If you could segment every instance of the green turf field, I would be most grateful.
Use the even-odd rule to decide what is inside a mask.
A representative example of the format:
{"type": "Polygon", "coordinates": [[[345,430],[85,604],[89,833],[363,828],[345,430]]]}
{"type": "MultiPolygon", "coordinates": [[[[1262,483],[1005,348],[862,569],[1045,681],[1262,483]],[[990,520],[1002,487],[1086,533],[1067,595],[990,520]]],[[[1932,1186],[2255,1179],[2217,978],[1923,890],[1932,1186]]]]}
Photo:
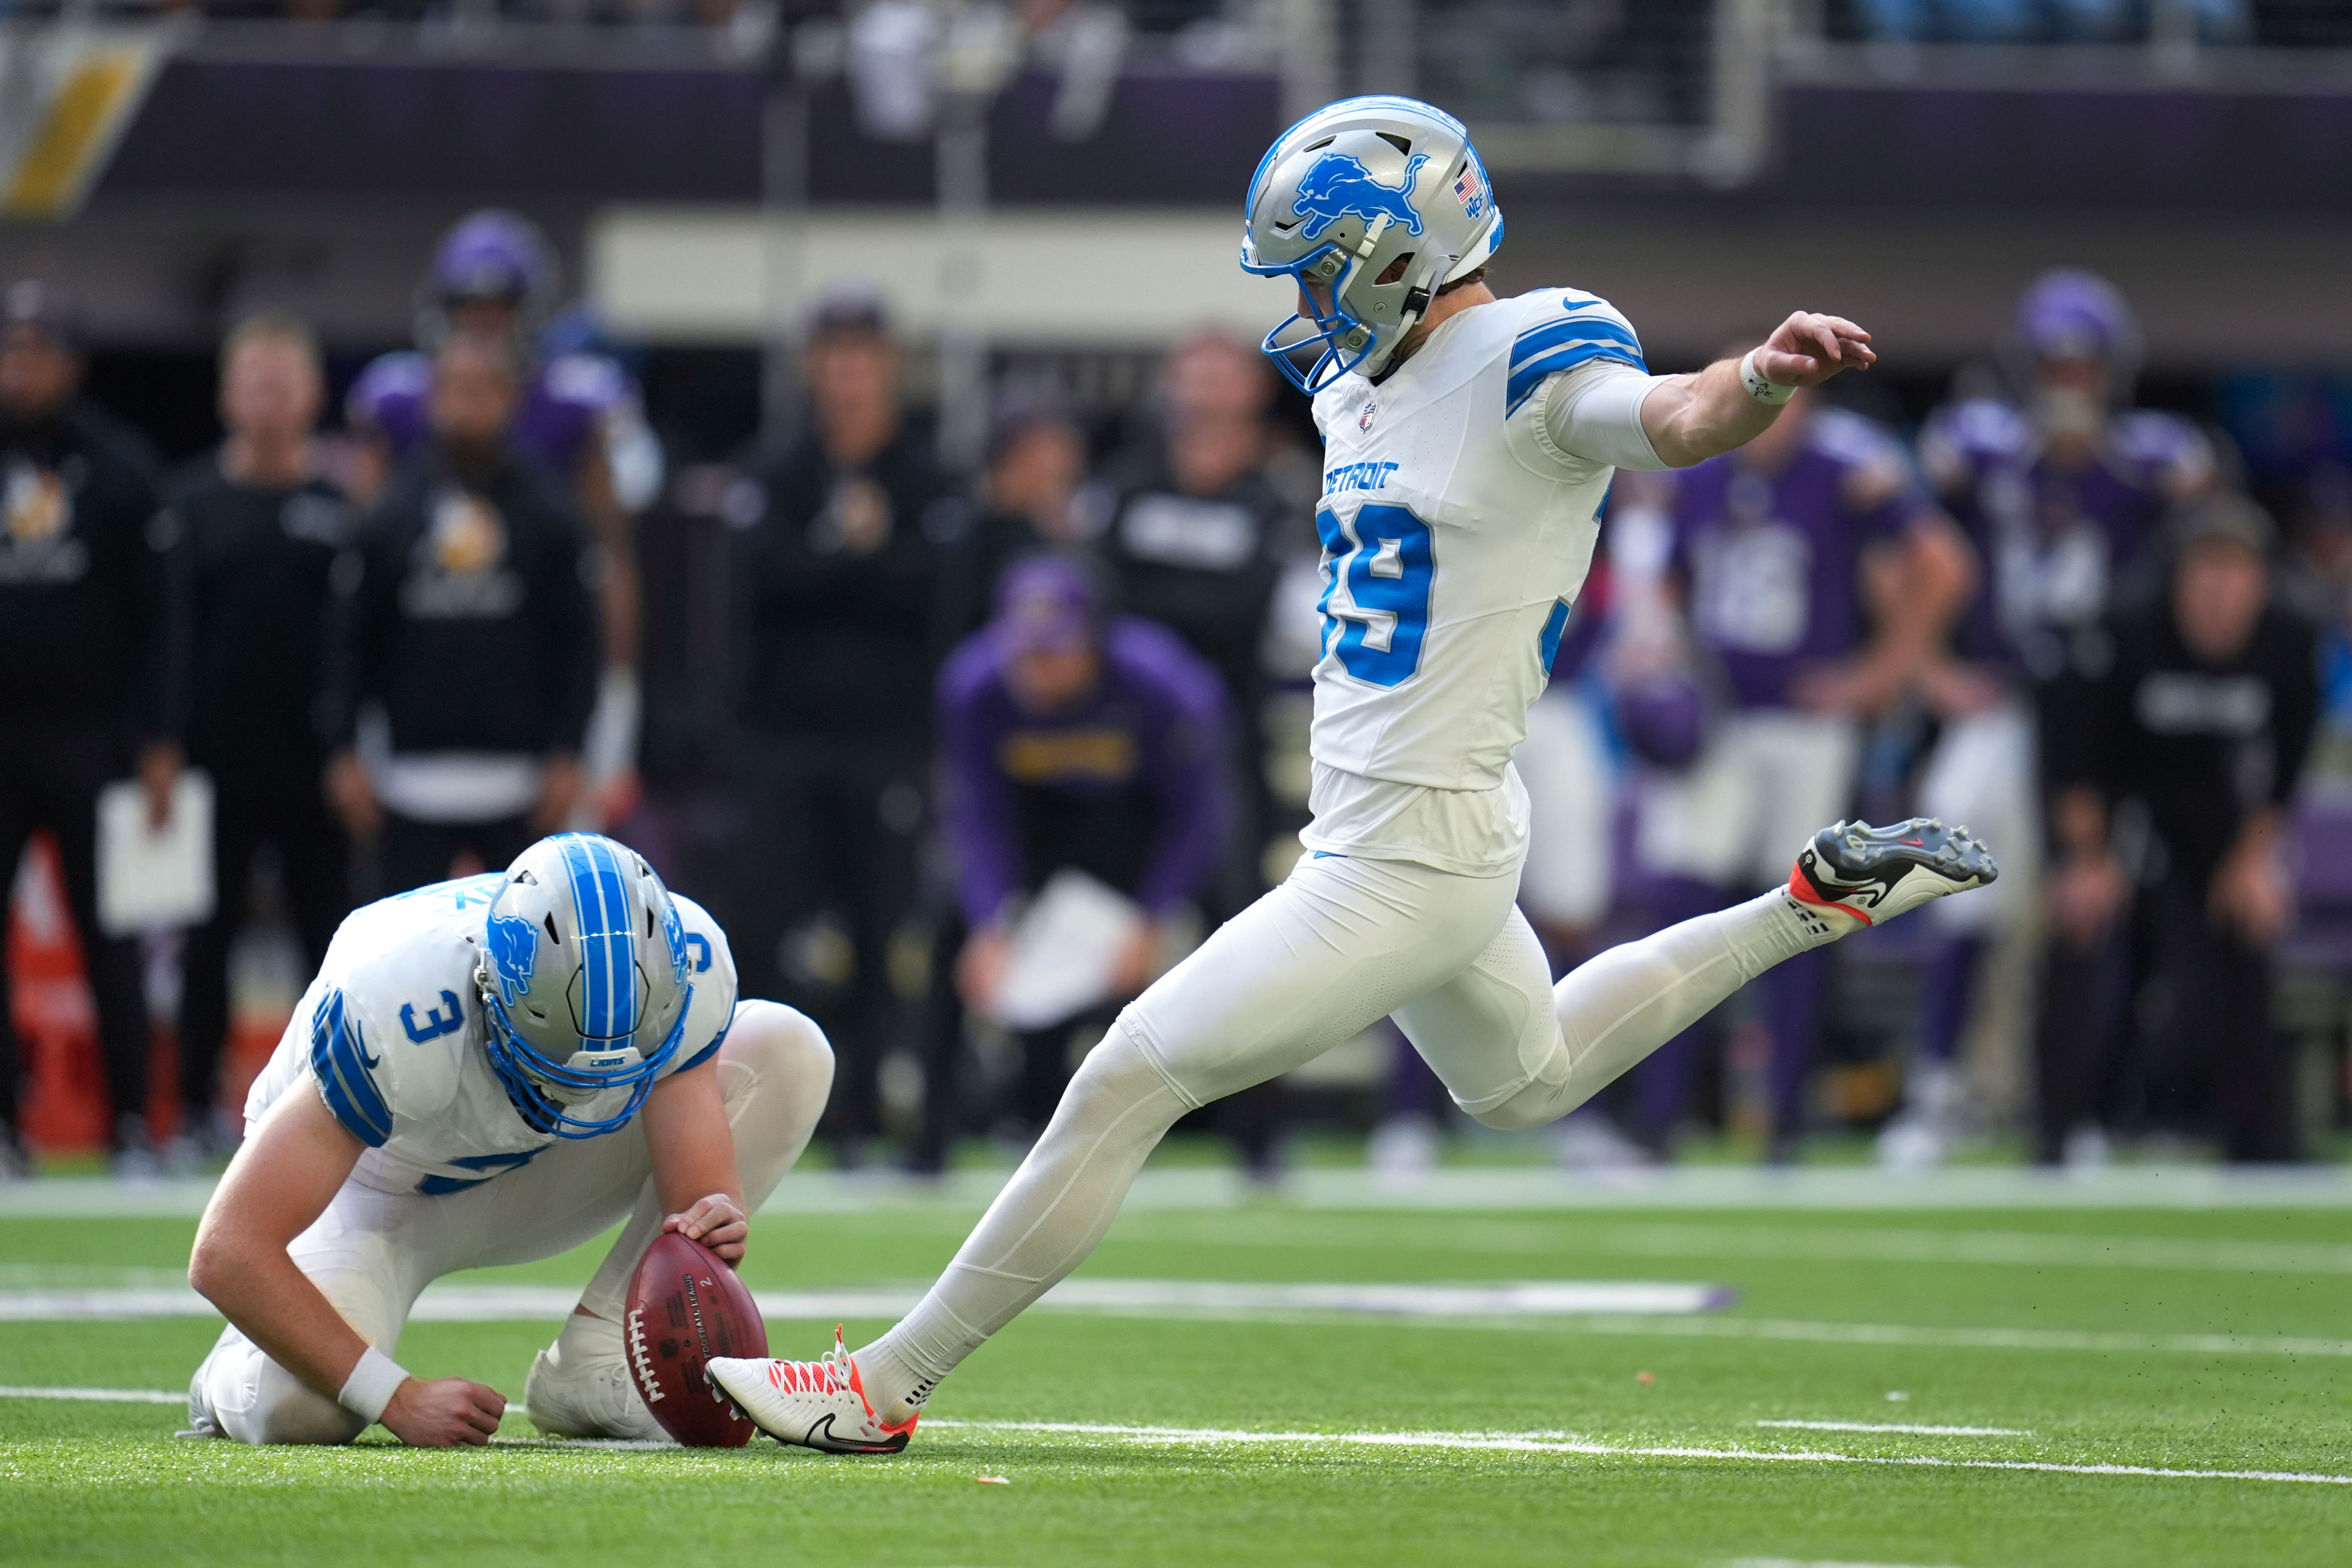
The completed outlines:
{"type": "MultiPolygon", "coordinates": [[[[2352,1475],[2352,1212],[2336,1206],[1894,1208],[1327,1208],[1272,1202],[1131,1211],[1086,1271],[1097,1279],[1243,1281],[1673,1280],[1735,1287],[1738,1304],[1699,1318],[1387,1321],[1329,1313],[1129,1316],[1041,1310],[1016,1323],[943,1388],[908,1453],[892,1460],[831,1459],[772,1446],[701,1454],[535,1444],[518,1416],[492,1451],[404,1452],[377,1430],[354,1451],[268,1452],[170,1438],[182,1413],[165,1405],[0,1396],[0,1562],[699,1563],[894,1564],[1551,1563],[1698,1565],[1761,1561],[1932,1565],[2343,1564],[2351,1550],[2352,1475]]],[[[761,1215],[746,1278],[761,1289],[919,1282],[950,1253],[973,1216],[965,1201],[761,1215]]],[[[215,1325],[185,1318],[120,1322],[0,1321],[0,1384],[11,1388],[180,1389],[215,1325]]],[[[194,1229],[186,1215],[0,1218],[0,1291],[167,1285],[194,1229]]],[[[514,1397],[551,1322],[417,1322],[400,1349],[414,1371],[478,1377],[514,1397]]],[[[499,1278],[576,1285],[591,1267],[586,1251],[499,1278]]],[[[832,1325],[775,1321],[780,1352],[815,1354],[832,1325]]]]}

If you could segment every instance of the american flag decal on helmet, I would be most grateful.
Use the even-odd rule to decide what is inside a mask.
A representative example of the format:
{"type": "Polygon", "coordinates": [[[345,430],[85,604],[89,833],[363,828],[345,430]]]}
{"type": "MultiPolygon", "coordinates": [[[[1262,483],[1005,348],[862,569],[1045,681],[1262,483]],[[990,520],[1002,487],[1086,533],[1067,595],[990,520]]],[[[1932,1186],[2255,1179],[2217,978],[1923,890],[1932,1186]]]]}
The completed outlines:
{"type": "Polygon", "coordinates": [[[1482,217],[1486,208],[1489,195],[1484,174],[1475,156],[1470,155],[1452,185],[1453,193],[1463,207],[1465,216],[1474,221],[1482,217]]]}

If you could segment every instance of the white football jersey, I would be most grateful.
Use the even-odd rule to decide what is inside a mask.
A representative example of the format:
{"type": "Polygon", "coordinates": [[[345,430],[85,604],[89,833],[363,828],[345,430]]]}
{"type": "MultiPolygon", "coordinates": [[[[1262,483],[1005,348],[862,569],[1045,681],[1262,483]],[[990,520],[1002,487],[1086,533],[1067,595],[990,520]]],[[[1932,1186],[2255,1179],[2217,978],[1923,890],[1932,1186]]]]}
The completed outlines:
{"type": "Polygon", "coordinates": [[[1465,310],[1444,321],[1413,356],[1378,387],[1359,374],[1343,377],[1315,397],[1314,415],[1325,441],[1324,484],[1318,511],[1324,579],[1322,653],[1314,671],[1315,823],[1303,837],[1311,849],[1402,857],[1481,875],[1510,868],[1525,847],[1526,798],[1508,765],[1526,731],[1526,711],[1543,689],[1597,539],[1596,515],[1615,469],[1561,450],[1545,426],[1547,396],[1568,377],[1602,365],[1646,373],[1633,327],[1606,301],[1575,289],[1547,289],[1465,310]],[[1419,791],[1460,792],[1473,799],[1415,798],[1419,791]]]}
{"type": "MultiPolygon", "coordinates": [[[[366,906],[345,919],[269,1062],[249,1090],[245,1115],[251,1125],[292,1086],[307,1082],[369,1146],[355,1167],[356,1179],[379,1190],[438,1194],[462,1190],[528,1163],[559,1140],[524,1121],[488,1059],[483,1014],[474,979],[488,909],[505,877],[500,872],[425,887],[366,906]],[[372,1092],[377,1099],[353,1124],[335,1100],[372,1092]]],[[[699,905],[672,894],[685,933],[691,991],[681,1043],[661,1077],[698,1065],[719,1047],[734,1014],[738,981],[723,931],[699,905]]],[[[619,1115],[632,1090],[614,1088],[572,1109],[583,1120],[619,1115]]]]}

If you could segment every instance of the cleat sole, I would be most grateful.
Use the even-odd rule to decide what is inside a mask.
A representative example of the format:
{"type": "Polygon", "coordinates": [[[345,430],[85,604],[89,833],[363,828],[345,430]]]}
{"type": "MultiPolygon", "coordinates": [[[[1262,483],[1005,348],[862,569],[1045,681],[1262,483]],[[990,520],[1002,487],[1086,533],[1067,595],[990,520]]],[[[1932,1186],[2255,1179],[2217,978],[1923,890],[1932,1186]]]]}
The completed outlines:
{"type": "Polygon", "coordinates": [[[1998,879],[1998,867],[1989,850],[1964,827],[1951,827],[1934,818],[1916,818],[1888,827],[1873,827],[1859,822],[1835,824],[1818,834],[1813,842],[1815,853],[1839,881],[1853,884],[1884,881],[1910,868],[1924,868],[1957,884],[1987,885],[1998,879]]]}

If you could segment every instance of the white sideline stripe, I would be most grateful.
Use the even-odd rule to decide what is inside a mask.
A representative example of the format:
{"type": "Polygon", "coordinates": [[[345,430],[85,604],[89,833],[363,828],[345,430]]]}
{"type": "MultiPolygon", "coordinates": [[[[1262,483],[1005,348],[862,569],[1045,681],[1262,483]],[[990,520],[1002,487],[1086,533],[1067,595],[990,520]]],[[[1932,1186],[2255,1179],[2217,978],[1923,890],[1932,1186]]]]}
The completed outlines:
{"type": "MultiPolygon", "coordinates": [[[[2259,1208],[2334,1211],[2352,1210],[2352,1169],[2334,1165],[2263,1172],[2186,1163],[2168,1167],[2127,1165],[2092,1174],[2011,1168],[1959,1168],[1896,1178],[1870,1167],[1760,1171],[1747,1167],[1677,1167],[1601,1177],[1541,1169],[1441,1169],[1408,1183],[1387,1182],[1361,1168],[1307,1168],[1288,1173],[1278,1186],[1281,1202],[1301,1209],[1439,1213],[1456,1211],[1586,1212],[1634,1209],[1869,1211],[2158,1209],[2194,1212],[2259,1208]]],[[[918,1180],[881,1172],[798,1172],[782,1183],[762,1209],[772,1213],[930,1212],[977,1215],[1010,1179],[1009,1169],[955,1172],[942,1180],[918,1180]]],[[[93,1177],[54,1177],[0,1184],[0,1217],[194,1216],[202,1212],[214,1185],[211,1178],[131,1184],[93,1177]]],[[[1235,1170],[1170,1168],[1141,1172],[1124,1212],[1263,1210],[1266,1194],[1235,1170]]]]}
{"type": "Polygon", "coordinates": [[[2032,1435],[2027,1430],[1992,1426],[1869,1423],[1822,1420],[1779,1419],[1756,1421],[1759,1428],[1792,1429],[1862,1433],[1880,1433],[1929,1436],[2024,1436],[2032,1435]]]}
{"type": "Polygon", "coordinates": [[[1832,1261],[2091,1268],[2202,1272],[2352,1275],[2352,1245],[2044,1232],[1872,1227],[1725,1226],[1675,1223],[1614,1224],[1581,1218],[1445,1221],[1275,1212],[1247,1215],[1139,1215],[1115,1232],[1115,1239],[1206,1246],[1391,1251],[1401,1247],[1458,1252],[1559,1257],[1613,1255],[1661,1258],[1747,1258],[1832,1261]]]}
{"type": "Polygon", "coordinates": [[[1582,1457],[1672,1458],[2002,1470],[2080,1475],[2239,1480],[2352,1487],[2352,1475],[2278,1471],[2199,1469],[2114,1464],[2075,1464],[2050,1461],[1964,1459],[1926,1456],[1864,1456],[1816,1451],[1607,1444],[1544,1434],[1488,1434],[1426,1432],[1280,1432],[1066,1423],[934,1420],[924,1424],[936,1428],[1101,1436],[1144,1446],[1185,1447],[1227,1444],[1325,1445],[1437,1450],[1563,1454],[1582,1457]]]}
{"type": "Polygon", "coordinates": [[[58,1387],[0,1385],[0,1398],[60,1400],[68,1401],[152,1404],[185,1406],[188,1397],[187,1391],[146,1390],[79,1387],[58,1387]]]}
{"type": "MultiPolygon", "coordinates": [[[[1678,1307],[1647,1314],[1562,1305],[1569,1289],[1617,1289],[1618,1285],[1475,1287],[1444,1297],[1444,1287],[1230,1286],[1179,1281],[1071,1280],[1040,1301],[1044,1308],[1142,1318],[1192,1318],[1341,1326],[1380,1321],[1395,1326],[1572,1333],[1644,1338],[1707,1338],[1833,1344],[2133,1354],[2256,1355],[2352,1359],[2352,1340],[2195,1333],[2158,1334],[2021,1328],[1937,1327],[1715,1316],[1706,1310],[1721,1302],[1710,1286],[1644,1287],[1683,1293],[1678,1307]],[[1273,1292],[1297,1289],[1369,1292],[1356,1307],[1289,1306],[1273,1292]],[[1515,1288],[1534,1292],[1517,1310],[1504,1311],[1492,1298],[1515,1288]],[[1420,1310],[1402,1311],[1392,1292],[1419,1294],[1420,1310]],[[1212,1290],[1235,1291],[1230,1305],[1216,1301],[1212,1290]],[[1148,1295],[1142,1287],[1166,1287],[1165,1295],[1148,1295]]],[[[208,1301],[184,1287],[176,1289],[0,1291],[0,1321],[131,1320],[218,1316],[208,1301]]],[[[562,1287],[439,1285],[425,1290],[411,1315],[411,1321],[472,1322],[559,1319],[576,1304],[577,1291],[562,1287]]],[[[777,1321],[898,1318],[921,1299],[919,1289],[910,1287],[835,1292],[756,1292],[761,1314],[777,1321]]]]}
{"type": "Polygon", "coordinates": [[[1915,1565],[1788,1559],[1783,1558],[1748,1557],[1732,1560],[1725,1568],[1915,1568],[1915,1565]]]}
{"type": "MultiPolygon", "coordinates": [[[[2352,1475],[2249,1470],[2207,1470],[2127,1465],[1943,1458],[1925,1456],[1868,1456],[1805,1451],[1619,1445],[1578,1440],[1555,1433],[1502,1434],[1423,1432],[1273,1432],[1096,1424],[934,1419],[923,1424],[932,1429],[1111,1437],[1140,1446],[1192,1447],[1224,1444],[1329,1445],[1418,1449],[1564,1454],[1576,1456],[1707,1459],[1972,1468],[2086,1475],[2239,1480],[2324,1485],[2352,1485],[2352,1475]]],[[[0,1397],[181,1405],[186,1394],[152,1390],[0,1386],[0,1397]]],[[[674,1448],[677,1445],[646,1441],[499,1438],[499,1446],[558,1448],[579,1447],[635,1451],[674,1448]]],[[[1875,1430],[1975,1431],[1970,1428],[1869,1428],[1875,1430]]]]}
{"type": "MultiPolygon", "coordinates": [[[[1529,1281],[1479,1285],[1272,1283],[1090,1279],[1065,1280],[1038,1303],[1046,1310],[1138,1314],[1244,1316],[1310,1312],[1396,1320],[1548,1318],[1584,1314],[1692,1314],[1728,1306],[1735,1294],[1719,1287],[1687,1283],[1529,1281]]],[[[68,1320],[87,1321],[217,1316],[213,1305],[186,1286],[168,1288],[0,1291],[0,1321],[68,1320]]],[[[413,1321],[473,1322],[562,1317],[579,1300],[576,1289],[557,1286],[439,1284],[425,1289],[410,1315],[413,1321]]],[[[919,1286],[845,1290],[754,1293],[762,1316],[777,1320],[896,1318],[913,1307],[924,1294],[919,1286]]]]}

